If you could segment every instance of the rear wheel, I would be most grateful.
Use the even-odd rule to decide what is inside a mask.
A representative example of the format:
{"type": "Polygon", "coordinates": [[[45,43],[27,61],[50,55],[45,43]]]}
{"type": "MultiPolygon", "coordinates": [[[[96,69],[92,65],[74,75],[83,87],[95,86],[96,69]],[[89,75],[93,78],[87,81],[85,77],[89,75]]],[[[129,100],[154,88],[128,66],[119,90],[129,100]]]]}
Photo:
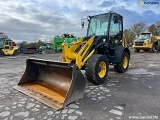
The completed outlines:
{"type": "Polygon", "coordinates": [[[160,47],[159,43],[156,47],[156,50],[159,51],[160,51],[160,47]]]}
{"type": "Polygon", "coordinates": [[[95,84],[100,84],[104,83],[107,79],[109,68],[109,64],[106,56],[97,54],[94,54],[88,61],[86,65],[86,70],[85,68],[87,78],[89,81],[95,84]]]}
{"type": "Polygon", "coordinates": [[[127,71],[128,70],[129,62],[129,56],[127,52],[123,52],[121,59],[121,63],[118,64],[114,66],[115,71],[121,73],[123,73],[127,71]]]}
{"type": "Polygon", "coordinates": [[[0,50],[0,56],[3,56],[4,55],[3,51],[0,50]]]}
{"type": "Polygon", "coordinates": [[[154,53],[156,48],[154,47],[156,46],[152,46],[152,47],[149,51],[152,53],[154,53]]]}
{"type": "Polygon", "coordinates": [[[155,46],[157,47],[155,47],[157,52],[159,52],[160,50],[160,45],[159,44],[155,46]]]}

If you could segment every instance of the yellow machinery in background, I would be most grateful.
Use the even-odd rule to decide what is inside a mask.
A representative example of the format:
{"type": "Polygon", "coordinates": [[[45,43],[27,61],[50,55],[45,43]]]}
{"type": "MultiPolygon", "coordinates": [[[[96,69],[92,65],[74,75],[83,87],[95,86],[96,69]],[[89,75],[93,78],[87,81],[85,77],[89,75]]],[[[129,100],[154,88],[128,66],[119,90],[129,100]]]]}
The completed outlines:
{"type": "MultiPolygon", "coordinates": [[[[57,110],[61,109],[74,101],[79,99],[83,97],[86,84],[86,80],[88,80],[94,84],[103,84],[107,79],[108,74],[109,70],[109,65],[113,65],[115,70],[120,73],[126,72],[129,66],[130,52],[128,48],[124,46],[124,42],[125,38],[123,36],[123,17],[119,14],[112,12],[108,12],[110,13],[101,14],[93,16],[89,16],[88,19],[89,22],[86,37],[80,38],[77,42],[73,42],[70,47],[65,43],[62,44],[62,61],[54,61],[35,59],[27,59],[26,64],[26,68],[25,72],[17,86],[13,87],[16,89],[28,95],[57,110]],[[85,75],[80,71],[85,69],[85,75]]],[[[84,22],[82,19],[82,27],[84,27],[84,22]]]]}
{"type": "Polygon", "coordinates": [[[17,53],[18,49],[18,47],[14,41],[10,39],[6,38],[4,39],[0,39],[0,54],[1,56],[6,55],[15,55],[17,53]]]}
{"type": "Polygon", "coordinates": [[[159,51],[160,51],[160,36],[153,36],[151,32],[144,32],[146,33],[141,33],[138,38],[138,39],[134,41],[133,47],[135,52],[139,52],[140,50],[154,52],[156,51],[154,50],[159,51]]]}

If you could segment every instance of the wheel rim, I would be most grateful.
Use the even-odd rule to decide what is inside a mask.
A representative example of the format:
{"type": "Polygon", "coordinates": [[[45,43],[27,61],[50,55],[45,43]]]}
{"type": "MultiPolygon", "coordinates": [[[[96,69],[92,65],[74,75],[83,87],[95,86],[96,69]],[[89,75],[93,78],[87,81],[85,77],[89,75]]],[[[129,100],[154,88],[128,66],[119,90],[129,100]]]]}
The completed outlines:
{"type": "Polygon", "coordinates": [[[103,60],[101,63],[100,61],[99,68],[100,69],[98,73],[98,74],[100,78],[103,78],[106,74],[106,68],[107,70],[106,64],[103,60]]]}
{"type": "Polygon", "coordinates": [[[125,57],[123,59],[123,68],[127,68],[128,64],[128,59],[129,58],[125,57]]]}

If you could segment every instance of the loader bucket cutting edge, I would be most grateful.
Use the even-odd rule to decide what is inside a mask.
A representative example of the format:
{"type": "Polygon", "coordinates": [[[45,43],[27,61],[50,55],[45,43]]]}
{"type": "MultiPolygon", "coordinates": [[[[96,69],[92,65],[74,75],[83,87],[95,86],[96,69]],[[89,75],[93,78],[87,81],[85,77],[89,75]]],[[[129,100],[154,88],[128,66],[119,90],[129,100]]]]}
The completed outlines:
{"type": "Polygon", "coordinates": [[[86,80],[82,73],[81,72],[75,65],[70,66],[72,65],[70,63],[58,62],[50,61],[46,61],[38,59],[27,59],[26,62],[26,69],[21,79],[18,84],[19,85],[13,88],[27,95],[32,97],[45,104],[55,109],[56,110],[58,110],[64,107],[70,103],[83,97],[84,92],[86,84],[86,80]]]}

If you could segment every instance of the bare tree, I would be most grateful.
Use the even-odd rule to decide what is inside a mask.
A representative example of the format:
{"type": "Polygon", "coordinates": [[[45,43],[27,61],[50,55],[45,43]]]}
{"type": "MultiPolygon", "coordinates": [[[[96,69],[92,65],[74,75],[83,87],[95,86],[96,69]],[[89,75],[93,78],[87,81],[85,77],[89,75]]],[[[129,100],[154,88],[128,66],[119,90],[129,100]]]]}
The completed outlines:
{"type": "Polygon", "coordinates": [[[70,36],[70,34],[68,33],[64,33],[60,36],[64,38],[69,38],[70,36]]]}
{"type": "Polygon", "coordinates": [[[39,47],[43,45],[45,45],[45,43],[44,43],[40,40],[39,39],[37,43],[35,43],[37,47],[39,47]]]}
{"type": "Polygon", "coordinates": [[[28,42],[26,41],[22,41],[20,44],[23,46],[27,46],[28,42]]]}
{"type": "Polygon", "coordinates": [[[123,32],[126,38],[127,43],[133,43],[133,41],[135,38],[135,33],[130,29],[125,29],[124,32],[123,32]]]}
{"type": "Polygon", "coordinates": [[[149,26],[148,29],[149,32],[153,32],[151,33],[156,36],[158,35],[158,32],[155,24],[153,24],[149,26]]]}
{"type": "Polygon", "coordinates": [[[71,38],[75,38],[76,37],[72,32],[70,35],[71,38]]]}
{"type": "Polygon", "coordinates": [[[68,38],[75,38],[75,36],[72,32],[71,34],[67,33],[63,33],[61,36],[61,37],[68,38]]]}
{"type": "Polygon", "coordinates": [[[61,36],[57,35],[53,38],[59,38],[61,36]]]}
{"type": "Polygon", "coordinates": [[[141,32],[145,32],[147,29],[147,25],[145,23],[141,22],[139,23],[137,23],[132,26],[131,25],[131,30],[136,34],[140,34],[141,32]]]}
{"type": "Polygon", "coordinates": [[[157,21],[155,24],[155,26],[157,30],[158,35],[160,35],[160,21],[157,21]]]}

